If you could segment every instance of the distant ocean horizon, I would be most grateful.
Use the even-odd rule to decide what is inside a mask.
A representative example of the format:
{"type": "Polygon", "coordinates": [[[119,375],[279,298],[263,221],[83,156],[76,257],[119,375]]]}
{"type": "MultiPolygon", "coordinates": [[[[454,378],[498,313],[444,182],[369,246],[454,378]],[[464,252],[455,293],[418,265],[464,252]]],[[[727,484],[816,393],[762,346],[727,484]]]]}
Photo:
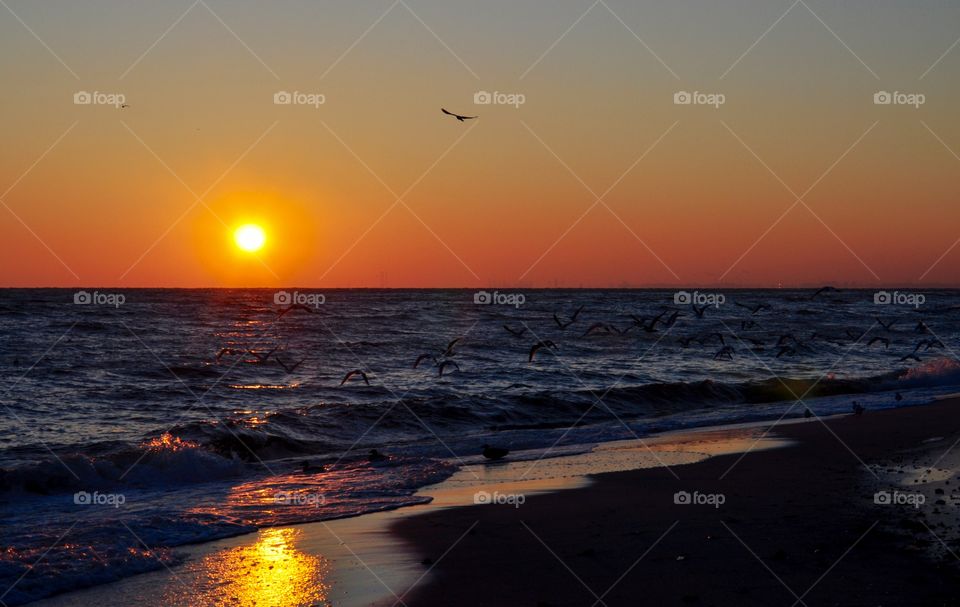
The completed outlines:
{"type": "Polygon", "coordinates": [[[511,458],[532,460],[585,451],[602,442],[636,439],[671,430],[754,421],[845,413],[855,401],[871,410],[916,405],[960,389],[960,290],[929,288],[735,288],[727,285],[678,288],[306,288],[0,288],[0,368],[7,382],[0,394],[0,584],[11,586],[52,544],[57,546],[3,599],[9,606],[179,562],[177,546],[249,532],[260,527],[357,515],[422,502],[417,489],[444,479],[465,463],[480,461],[481,446],[488,443],[511,449],[511,458]],[[371,448],[388,455],[387,461],[368,461],[371,448]],[[303,474],[303,462],[326,471],[303,474]],[[71,541],[55,544],[67,531],[71,541]]]}

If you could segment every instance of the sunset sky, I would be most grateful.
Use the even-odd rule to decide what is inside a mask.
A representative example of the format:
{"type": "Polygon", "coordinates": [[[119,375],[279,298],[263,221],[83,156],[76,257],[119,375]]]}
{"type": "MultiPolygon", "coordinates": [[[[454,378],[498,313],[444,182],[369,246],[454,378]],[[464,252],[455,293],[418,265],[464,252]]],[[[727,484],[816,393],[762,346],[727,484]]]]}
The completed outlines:
{"type": "Polygon", "coordinates": [[[960,4],[944,2],[704,0],[700,1],[552,0],[201,1],[5,0],[0,5],[0,71],[4,84],[0,157],[0,286],[303,286],[326,287],[793,285],[955,285],[960,266],[958,184],[960,180],[960,44],[960,4]],[[268,242],[257,254],[241,251],[233,243],[233,229],[248,222],[263,226],[268,242]],[[73,103],[79,91],[122,94],[129,108],[73,103]],[[674,104],[677,91],[723,94],[721,107],[674,104]],[[878,91],[924,94],[922,106],[874,104],[878,91]],[[522,106],[474,104],[477,91],[523,94],[522,106]],[[320,106],[274,104],[279,91],[324,96],[320,106]],[[440,107],[481,118],[463,123],[441,114],[440,107]]]}

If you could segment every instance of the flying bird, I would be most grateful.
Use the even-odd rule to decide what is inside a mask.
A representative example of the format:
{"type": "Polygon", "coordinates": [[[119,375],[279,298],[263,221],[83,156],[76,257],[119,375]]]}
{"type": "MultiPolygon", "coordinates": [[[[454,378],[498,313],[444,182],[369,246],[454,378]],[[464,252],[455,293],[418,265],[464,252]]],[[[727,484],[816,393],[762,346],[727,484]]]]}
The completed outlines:
{"type": "Polygon", "coordinates": [[[342,381],[340,385],[342,386],[354,376],[359,375],[365,382],[369,387],[370,383],[366,374],[360,369],[356,369],[351,371],[346,374],[342,381]]]}
{"type": "Polygon", "coordinates": [[[292,364],[288,364],[278,357],[275,357],[275,359],[278,363],[285,371],[287,374],[292,373],[306,361],[306,359],[303,359],[297,362],[292,364]]]}
{"type": "Polygon", "coordinates": [[[545,348],[552,349],[556,349],[557,347],[555,343],[549,340],[540,341],[533,345],[530,350],[529,355],[528,362],[532,362],[536,354],[540,349],[545,348]]]}
{"type": "Polygon", "coordinates": [[[442,377],[444,373],[444,369],[449,366],[453,366],[458,371],[460,371],[460,368],[456,362],[451,360],[446,360],[439,364],[438,369],[438,376],[442,377]]]}
{"type": "Polygon", "coordinates": [[[316,312],[304,304],[296,303],[289,306],[279,311],[278,318],[281,318],[289,312],[296,310],[301,310],[307,313],[312,314],[316,312]]]}
{"type": "Polygon", "coordinates": [[[454,350],[454,346],[462,339],[458,337],[449,342],[448,346],[442,355],[444,357],[450,357],[455,354],[454,350]]]}
{"type": "Polygon", "coordinates": [[[252,355],[257,359],[258,363],[265,363],[269,358],[279,347],[274,347],[273,349],[265,353],[261,353],[253,350],[249,350],[248,353],[252,355]]]}
{"type": "Polygon", "coordinates": [[[418,368],[419,364],[425,360],[432,360],[435,365],[437,362],[436,357],[428,353],[419,355],[413,365],[414,369],[418,368]]]}
{"type": "Polygon", "coordinates": [[[514,329],[509,326],[505,324],[503,328],[512,335],[519,338],[523,336],[526,332],[528,328],[524,327],[519,329],[514,329]]]}
{"type": "Polygon", "coordinates": [[[562,322],[556,312],[553,315],[553,319],[560,329],[565,329],[576,321],[584,306],[582,304],[572,315],[566,323],[562,322]]]}
{"type": "Polygon", "coordinates": [[[463,122],[466,120],[475,119],[479,116],[466,116],[453,113],[445,109],[446,108],[441,108],[443,113],[447,115],[455,117],[458,121],[463,122]]]}

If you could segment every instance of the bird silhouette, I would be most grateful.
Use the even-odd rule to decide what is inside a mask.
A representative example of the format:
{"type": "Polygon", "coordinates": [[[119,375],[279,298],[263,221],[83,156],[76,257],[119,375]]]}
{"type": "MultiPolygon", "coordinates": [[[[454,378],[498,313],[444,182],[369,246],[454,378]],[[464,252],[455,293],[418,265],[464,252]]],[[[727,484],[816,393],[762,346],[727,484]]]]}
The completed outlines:
{"type": "Polygon", "coordinates": [[[498,460],[503,458],[509,454],[509,450],[504,448],[493,447],[488,445],[482,445],[483,450],[482,453],[485,458],[491,460],[498,460]]]}
{"type": "Polygon", "coordinates": [[[540,349],[545,348],[552,349],[556,349],[557,347],[555,343],[549,340],[545,340],[538,342],[531,347],[529,354],[528,362],[532,362],[536,354],[540,349]]]}
{"type": "Polygon", "coordinates": [[[444,108],[441,108],[443,113],[447,115],[455,117],[458,121],[463,122],[466,120],[476,119],[479,116],[466,116],[457,114],[449,111],[444,108]]]}
{"type": "Polygon", "coordinates": [[[342,381],[340,385],[343,385],[353,377],[359,375],[369,387],[370,383],[367,376],[361,369],[357,369],[351,371],[346,374],[342,381]]]}

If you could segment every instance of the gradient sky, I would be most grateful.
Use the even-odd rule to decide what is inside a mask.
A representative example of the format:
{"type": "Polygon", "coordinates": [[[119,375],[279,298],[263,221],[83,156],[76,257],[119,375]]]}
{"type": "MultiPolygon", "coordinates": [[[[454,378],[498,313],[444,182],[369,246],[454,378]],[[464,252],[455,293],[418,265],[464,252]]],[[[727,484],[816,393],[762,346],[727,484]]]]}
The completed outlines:
{"type": "Polygon", "coordinates": [[[760,285],[955,285],[960,267],[958,184],[960,141],[960,44],[960,5],[950,2],[709,0],[697,1],[487,0],[171,1],[6,0],[0,8],[1,145],[0,150],[0,286],[299,286],[332,287],[760,285]],[[250,220],[266,226],[270,242],[257,259],[231,245],[231,229],[250,220]],[[122,92],[129,109],[73,104],[76,91],[122,92]],[[676,91],[723,92],[727,102],[719,108],[673,104],[676,91]],[[923,107],[873,105],[875,91],[924,93],[923,107]],[[474,106],[475,91],[523,93],[524,106],[474,106]],[[321,107],[274,105],[274,92],[322,93],[327,101],[321,107]],[[465,125],[440,114],[440,106],[481,118],[465,125]]]}

